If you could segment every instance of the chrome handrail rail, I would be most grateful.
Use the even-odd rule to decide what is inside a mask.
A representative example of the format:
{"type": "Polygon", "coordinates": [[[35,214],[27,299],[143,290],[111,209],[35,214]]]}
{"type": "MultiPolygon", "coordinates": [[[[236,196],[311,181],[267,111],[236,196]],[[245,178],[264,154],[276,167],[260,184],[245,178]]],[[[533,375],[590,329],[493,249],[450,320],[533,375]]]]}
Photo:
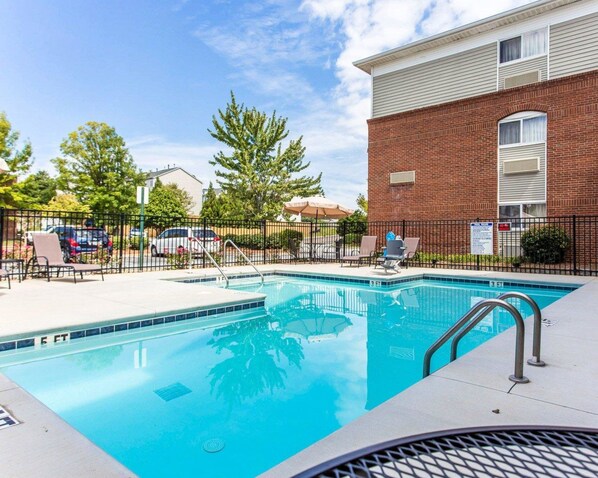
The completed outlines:
{"type": "Polygon", "coordinates": [[[241,255],[247,262],[257,273],[261,278],[261,282],[263,283],[264,281],[264,277],[262,273],[258,270],[254,264],[243,252],[231,239],[227,239],[224,243],[223,248],[223,254],[226,259],[226,250],[227,244],[231,244],[241,255]]]}
{"type": "MultiPolygon", "coordinates": [[[[189,240],[195,239],[193,242],[199,245],[204,254],[204,256],[207,256],[211,262],[217,269],[224,278],[226,282],[226,287],[230,286],[229,285],[229,279],[222,269],[218,264],[211,254],[209,253],[200,240],[193,238],[189,238],[189,240]]],[[[190,250],[190,256],[191,254],[191,248],[189,248],[190,250]]]]}
{"type": "MultiPolygon", "coordinates": [[[[538,305],[531,297],[524,293],[512,291],[504,293],[498,296],[497,299],[504,300],[511,298],[518,298],[527,302],[530,306],[534,314],[533,335],[532,358],[527,360],[527,364],[534,366],[546,366],[545,362],[540,359],[541,339],[541,334],[542,314],[538,305]]],[[[473,321],[460,332],[456,335],[451,344],[451,349],[450,362],[454,361],[457,356],[458,342],[476,325],[473,321]]],[[[496,305],[492,306],[488,306],[491,308],[483,314],[485,315],[496,307],[496,305]]]]}
{"type": "Polygon", "coordinates": [[[443,345],[457,332],[470,321],[476,324],[486,316],[489,311],[496,307],[500,307],[506,309],[514,318],[516,325],[516,336],[515,359],[514,374],[509,376],[509,380],[518,383],[526,383],[530,380],[523,375],[523,363],[525,328],[523,319],[518,311],[515,307],[504,300],[498,299],[487,299],[476,304],[460,319],[429,347],[424,356],[423,377],[430,375],[430,369],[431,359],[434,353],[443,345]]]}

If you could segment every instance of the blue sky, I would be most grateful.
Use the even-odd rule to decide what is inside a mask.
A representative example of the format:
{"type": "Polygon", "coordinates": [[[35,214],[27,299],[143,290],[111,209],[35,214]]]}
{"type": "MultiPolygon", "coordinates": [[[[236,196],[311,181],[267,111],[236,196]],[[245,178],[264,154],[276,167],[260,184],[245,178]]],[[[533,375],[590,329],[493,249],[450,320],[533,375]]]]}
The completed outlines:
{"type": "Polygon", "coordinates": [[[45,169],[54,174],[50,159],[59,155],[59,145],[69,132],[88,121],[108,122],[123,136],[138,166],[145,170],[180,165],[206,183],[216,177],[208,162],[221,146],[206,132],[217,109],[225,107],[231,90],[245,105],[289,118],[290,139],[303,135],[307,161],[311,162],[309,174],[323,173],[323,185],[327,196],[354,208],[357,194],[367,192],[367,121],[370,111],[370,77],[351,65],[352,61],[530,2],[526,0],[499,0],[484,2],[477,0],[286,0],[251,1],[201,0],[106,0],[93,2],[82,0],[0,0],[0,111],[4,111],[22,138],[31,140],[35,158],[34,170],[45,169]]]}

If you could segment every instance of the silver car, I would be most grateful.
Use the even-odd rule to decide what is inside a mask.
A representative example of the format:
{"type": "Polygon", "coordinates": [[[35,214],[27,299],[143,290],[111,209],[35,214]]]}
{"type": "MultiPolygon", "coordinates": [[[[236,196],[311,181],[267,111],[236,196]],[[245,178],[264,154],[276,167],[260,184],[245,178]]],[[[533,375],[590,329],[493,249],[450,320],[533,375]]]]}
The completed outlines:
{"type": "Polygon", "coordinates": [[[211,254],[220,251],[221,241],[219,236],[212,229],[181,227],[167,229],[150,242],[150,247],[151,255],[155,257],[167,254],[172,254],[191,251],[192,255],[203,255],[203,248],[211,254]]]}

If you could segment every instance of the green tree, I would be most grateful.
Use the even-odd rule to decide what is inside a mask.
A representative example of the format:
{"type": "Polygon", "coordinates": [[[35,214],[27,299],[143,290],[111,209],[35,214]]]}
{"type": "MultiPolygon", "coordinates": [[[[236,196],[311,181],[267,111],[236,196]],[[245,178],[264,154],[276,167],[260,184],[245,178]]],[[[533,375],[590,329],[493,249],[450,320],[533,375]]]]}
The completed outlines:
{"type": "Polygon", "coordinates": [[[91,213],[91,209],[88,205],[80,203],[76,197],[71,194],[60,194],[49,201],[47,205],[41,207],[43,210],[52,211],[79,212],[87,213],[91,213]]]}
{"type": "Polygon", "coordinates": [[[213,220],[217,219],[240,220],[244,220],[243,204],[232,196],[222,193],[217,195],[211,181],[203,201],[202,207],[201,216],[213,220]]]}
{"type": "Polygon", "coordinates": [[[368,201],[366,197],[362,194],[360,193],[357,198],[356,201],[357,204],[360,211],[361,210],[367,217],[368,211],[368,201]]]}
{"type": "Polygon", "coordinates": [[[222,202],[216,192],[213,186],[212,182],[210,182],[202,203],[202,208],[201,213],[202,217],[205,217],[211,219],[221,219],[223,216],[222,206],[222,202]]]}
{"type": "Polygon", "coordinates": [[[43,170],[30,175],[22,182],[22,191],[28,198],[29,203],[27,207],[34,207],[48,204],[56,195],[57,186],[56,185],[56,179],[52,178],[47,171],[43,170]]]}
{"type": "Polygon", "coordinates": [[[4,160],[8,167],[8,171],[4,172],[0,172],[0,207],[6,207],[10,208],[23,207],[27,202],[27,198],[22,189],[22,183],[17,182],[19,178],[30,170],[32,163],[32,148],[30,142],[25,142],[21,149],[18,149],[17,144],[20,134],[16,131],[12,131],[12,126],[7,118],[5,113],[0,112],[0,159],[4,160]]]}
{"type": "Polygon", "coordinates": [[[358,208],[353,214],[345,218],[340,219],[337,224],[337,233],[342,236],[346,234],[357,234],[362,235],[367,232],[367,216],[358,208]]]}
{"type": "Polygon", "coordinates": [[[166,228],[188,217],[188,212],[192,205],[193,201],[189,194],[174,184],[169,184],[163,185],[161,181],[157,179],[154,186],[149,195],[149,201],[145,209],[145,213],[146,217],[145,222],[147,226],[156,227],[160,229],[166,228]]]}
{"type": "Polygon", "coordinates": [[[230,148],[230,153],[226,154],[222,151],[216,154],[210,164],[219,167],[215,172],[225,197],[242,205],[240,211],[243,218],[248,220],[273,219],[280,214],[284,203],[294,196],[310,196],[323,193],[320,185],[321,174],[316,177],[296,176],[310,166],[310,162],[303,164],[305,151],[301,138],[290,141],[284,150],[281,142],[288,137],[289,132],[286,128],[287,119],[277,117],[275,111],[271,116],[237,103],[234,95],[231,91],[231,100],[224,111],[218,110],[219,119],[213,116],[212,121],[214,129],[209,131],[210,135],[230,148]]]}
{"type": "Polygon", "coordinates": [[[131,155],[126,147],[124,139],[116,133],[115,129],[105,123],[89,122],[68,135],[60,146],[62,156],[53,160],[58,170],[58,188],[66,192],[74,194],[79,201],[90,206],[93,212],[119,213],[136,211],[136,187],[144,184],[144,175],[137,168],[131,155]]]}

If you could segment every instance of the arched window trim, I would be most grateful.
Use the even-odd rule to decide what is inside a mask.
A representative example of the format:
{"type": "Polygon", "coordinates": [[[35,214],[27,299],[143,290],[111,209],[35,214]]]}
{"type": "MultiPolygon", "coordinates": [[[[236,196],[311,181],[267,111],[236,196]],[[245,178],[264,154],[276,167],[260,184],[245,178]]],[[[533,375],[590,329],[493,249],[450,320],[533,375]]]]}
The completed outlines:
{"type": "Polygon", "coordinates": [[[523,111],[511,115],[499,121],[498,126],[498,139],[500,148],[510,147],[514,147],[531,144],[541,144],[546,142],[546,132],[547,126],[546,113],[535,111],[523,111]]]}

